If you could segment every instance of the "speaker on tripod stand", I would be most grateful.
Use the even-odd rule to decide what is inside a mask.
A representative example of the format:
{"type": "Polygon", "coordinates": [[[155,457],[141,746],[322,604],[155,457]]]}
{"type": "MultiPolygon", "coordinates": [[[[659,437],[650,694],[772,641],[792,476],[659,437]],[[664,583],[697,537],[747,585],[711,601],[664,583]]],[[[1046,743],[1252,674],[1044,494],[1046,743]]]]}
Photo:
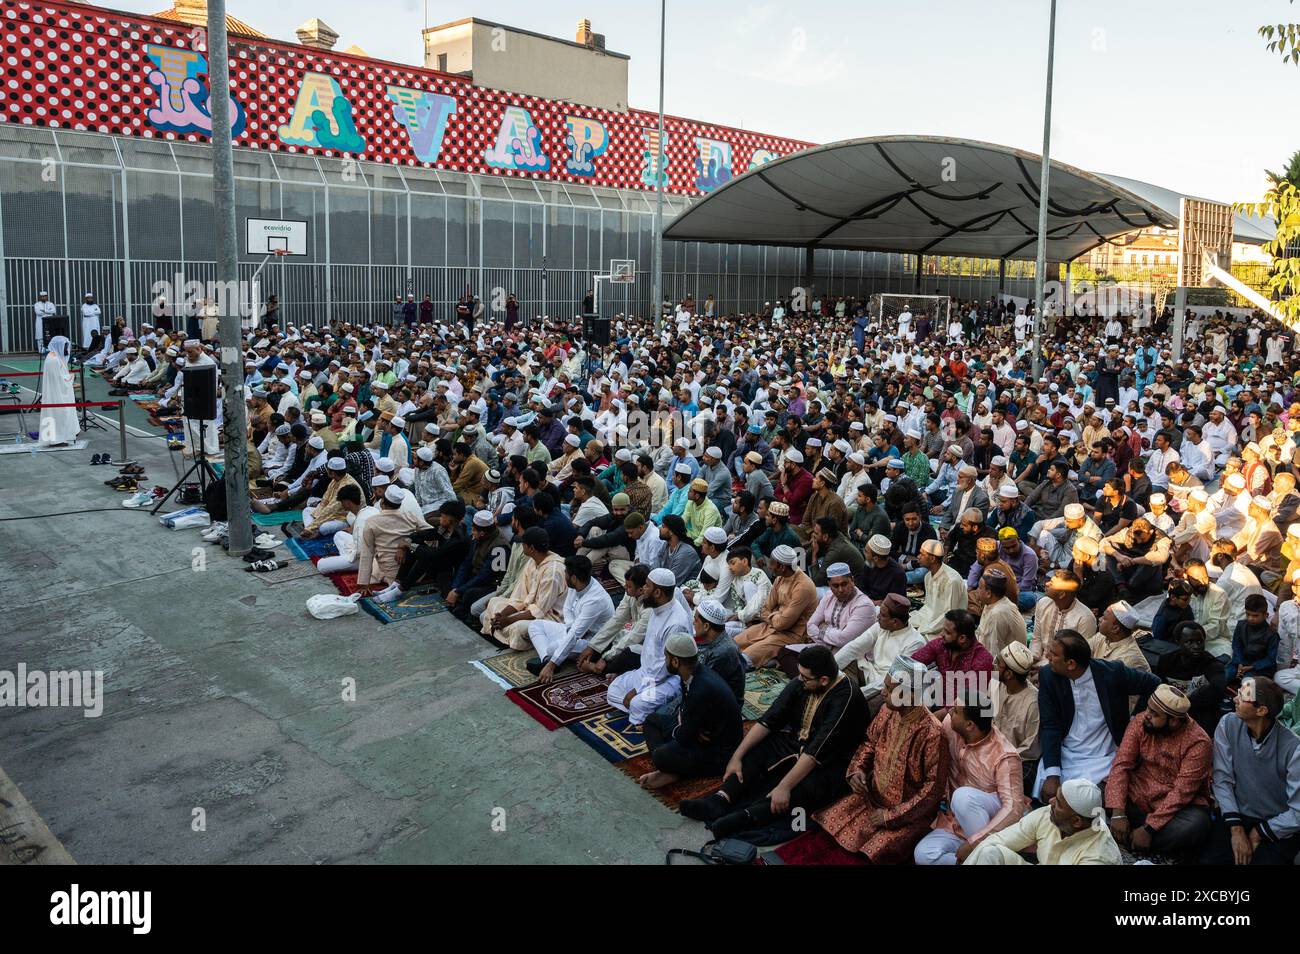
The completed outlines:
{"type": "Polygon", "coordinates": [[[610,320],[593,313],[585,313],[581,316],[583,337],[589,344],[602,347],[606,346],[611,342],[610,320]]]}
{"type": "Polygon", "coordinates": [[[182,368],[183,390],[183,415],[190,422],[197,424],[197,433],[187,425],[185,437],[194,462],[167,493],[150,511],[155,515],[166,502],[179,492],[178,502],[185,504],[198,503],[205,499],[208,486],[220,480],[206,457],[205,450],[207,429],[214,426],[217,415],[217,380],[218,368],[213,364],[182,368]],[[197,487],[186,488],[186,483],[197,471],[197,487]]]}

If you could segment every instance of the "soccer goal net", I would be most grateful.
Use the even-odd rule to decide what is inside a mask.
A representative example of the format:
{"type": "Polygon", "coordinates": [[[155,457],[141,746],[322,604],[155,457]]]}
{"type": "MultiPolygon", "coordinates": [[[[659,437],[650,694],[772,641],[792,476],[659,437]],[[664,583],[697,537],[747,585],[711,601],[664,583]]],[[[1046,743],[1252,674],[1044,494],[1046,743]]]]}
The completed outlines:
{"type": "Polygon", "coordinates": [[[951,301],[947,296],[879,294],[879,310],[877,315],[882,333],[890,336],[915,334],[916,323],[923,314],[929,318],[931,331],[945,334],[951,317],[951,301]]]}

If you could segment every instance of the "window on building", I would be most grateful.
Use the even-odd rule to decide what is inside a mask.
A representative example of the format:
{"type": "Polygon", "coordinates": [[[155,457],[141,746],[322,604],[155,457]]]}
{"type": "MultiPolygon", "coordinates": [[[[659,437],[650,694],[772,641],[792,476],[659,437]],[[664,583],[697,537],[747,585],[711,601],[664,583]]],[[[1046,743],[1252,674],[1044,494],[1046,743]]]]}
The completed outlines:
{"type": "Polygon", "coordinates": [[[448,63],[446,53],[439,53],[437,56],[437,68],[439,71],[446,72],[448,63]]]}

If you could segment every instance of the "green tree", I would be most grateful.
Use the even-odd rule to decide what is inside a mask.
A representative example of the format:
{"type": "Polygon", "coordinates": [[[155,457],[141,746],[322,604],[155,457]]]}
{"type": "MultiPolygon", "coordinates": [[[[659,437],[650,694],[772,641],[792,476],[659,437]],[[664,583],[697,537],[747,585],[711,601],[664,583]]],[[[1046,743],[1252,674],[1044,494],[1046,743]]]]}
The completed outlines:
{"type": "MultiPolygon", "coordinates": [[[[1300,150],[1292,156],[1284,173],[1266,172],[1271,185],[1259,203],[1236,203],[1235,209],[1246,214],[1270,218],[1275,222],[1275,237],[1263,249],[1273,256],[1273,263],[1267,283],[1267,290],[1275,301],[1278,309],[1292,325],[1300,321],[1300,253],[1300,150]]],[[[1284,63],[1300,66],[1300,24],[1294,23],[1265,24],[1258,31],[1270,52],[1280,55],[1284,63]]]]}

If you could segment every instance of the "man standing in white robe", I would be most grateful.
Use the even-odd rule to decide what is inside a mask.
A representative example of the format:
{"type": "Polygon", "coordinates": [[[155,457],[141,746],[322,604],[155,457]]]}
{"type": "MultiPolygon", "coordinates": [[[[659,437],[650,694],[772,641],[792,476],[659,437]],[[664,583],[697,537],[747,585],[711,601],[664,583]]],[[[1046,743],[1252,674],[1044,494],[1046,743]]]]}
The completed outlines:
{"type": "MultiPolygon", "coordinates": [[[[192,456],[202,441],[202,452],[210,461],[221,457],[220,434],[222,412],[219,390],[215,419],[201,427],[198,419],[183,417],[183,424],[186,437],[186,456],[192,456]]],[[[204,351],[198,340],[190,339],[185,342],[185,363],[178,378],[183,381],[185,370],[193,368],[212,368],[214,376],[218,374],[216,361],[204,351]]]]}
{"type": "Polygon", "coordinates": [[[95,333],[101,328],[102,314],[100,306],[95,302],[93,293],[88,292],[83,297],[83,303],[81,307],[81,323],[83,343],[82,348],[89,348],[95,333]]]}
{"type": "MultiPolygon", "coordinates": [[[[45,357],[42,372],[41,404],[68,404],[76,401],[72,375],[68,366],[68,357],[71,347],[70,339],[60,335],[51,340],[50,348],[45,357]]],[[[43,407],[40,414],[39,443],[48,446],[62,445],[75,440],[80,430],[77,407],[43,407]]]]}
{"type": "Polygon", "coordinates": [[[42,355],[45,351],[44,337],[45,321],[54,317],[56,312],[54,304],[48,300],[48,291],[41,291],[38,295],[38,301],[33,305],[34,317],[34,336],[35,350],[42,355]]]}
{"type": "Polygon", "coordinates": [[[665,568],[657,568],[651,572],[641,598],[643,607],[650,609],[651,613],[641,651],[641,667],[621,674],[611,684],[607,693],[607,702],[612,706],[629,714],[629,724],[638,726],[657,708],[680,694],[680,680],[668,674],[663,649],[669,634],[676,632],[693,632],[693,614],[683,601],[676,598],[676,581],[672,571],[665,568]]]}

